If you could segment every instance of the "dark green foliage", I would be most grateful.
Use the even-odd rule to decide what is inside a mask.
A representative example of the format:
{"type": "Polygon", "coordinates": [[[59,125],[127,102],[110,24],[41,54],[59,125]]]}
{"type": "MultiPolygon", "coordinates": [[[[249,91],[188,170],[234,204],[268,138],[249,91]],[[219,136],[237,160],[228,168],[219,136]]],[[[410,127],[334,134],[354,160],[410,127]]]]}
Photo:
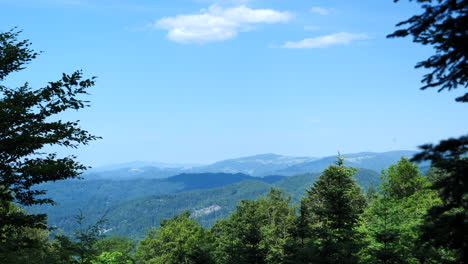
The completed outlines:
{"type": "MultiPolygon", "coordinates": [[[[50,249],[47,244],[48,238],[48,233],[41,229],[14,225],[7,225],[2,227],[2,234],[0,246],[0,263],[10,263],[25,264],[34,261],[38,262],[43,259],[50,249]]],[[[11,202],[9,208],[10,212],[15,212],[19,214],[23,213],[22,209],[12,203],[11,202]]],[[[8,207],[2,207],[2,209],[6,209],[8,207]]]]}
{"type": "MultiPolygon", "coordinates": [[[[467,62],[468,54],[468,50],[467,46],[468,40],[468,1],[464,0],[417,0],[416,2],[421,3],[424,10],[422,14],[412,16],[411,18],[397,24],[398,27],[406,26],[406,28],[398,30],[388,37],[401,37],[412,36],[414,42],[433,46],[436,52],[436,54],[417,64],[415,68],[425,68],[433,71],[425,75],[422,81],[425,85],[420,89],[433,88],[438,88],[438,91],[455,89],[459,86],[467,88],[468,82],[468,66],[467,62]]],[[[455,99],[460,102],[468,102],[468,92],[464,95],[455,99]]]]}
{"type": "MultiPolygon", "coordinates": [[[[212,225],[218,219],[226,217],[236,208],[236,204],[242,199],[254,199],[267,193],[270,187],[279,188],[291,195],[293,203],[298,203],[300,198],[308,187],[316,180],[319,174],[306,174],[287,177],[275,181],[281,177],[273,177],[274,184],[267,184],[263,182],[270,182],[269,177],[261,178],[251,178],[256,180],[216,188],[204,191],[200,190],[180,192],[185,189],[191,189],[197,187],[203,189],[210,185],[199,185],[195,180],[200,176],[202,180],[208,179],[214,175],[228,178],[218,180],[219,185],[250,176],[236,177],[232,174],[186,174],[184,178],[190,178],[186,181],[177,181],[169,179],[102,180],[67,180],[59,182],[42,184],[38,187],[47,189],[48,194],[59,203],[54,206],[44,205],[46,206],[27,208],[32,212],[39,210],[48,214],[49,224],[64,230],[66,234],[71,234],[70,231],[77,228],[74,216],[78,210],[82,209],[84,214],[88,216],[90,223],[97,221],[99,216],[105,215],[109,221],[105,224],[105,229],[113,229],[107,234],[114,234],[136,238],[141,238],[148,227],[158,225],[160,220],[171,217],[186,210],[193,211],[215,205],[219,205],[222,209],[209,214],[197,216],[197,221],[206,227],[212,225]]],[[[379,174],[371,170],[360,169],[354,176],[358,183],[365,189],[371,184],[379,185],[379,174]]]]}
{"type": "Polygon", "coordinates": [[[265,249],[260,247],[260,243],[262,240],[262,235],[260,229],[263,223],[260,214],[256,212],[258,211],[257,204],[255,201],[241,200],[236,210],[229,219],[219,221],[212,229],[212,231],[216,238],[217,247],[216,254],[216,259],[218,263],[237,263],[242,264],[253,263],[251,264],[265,263],[264,261],[266,253],[265,249]]]}
{"type": "Polygon", "coordinates": [[[290,197],[286,197],[283,192],[276,189],[271,189],[267,195],[255,201],[242,200],[238,205],[236,211],[228,218],[218,222],[213,226],[212,231],[216,238],[217,247],[215,252],[217,263],[250,263],[254,264],[265,263],[287,263],[293,258],[292,254],[294,249],[293,238],[295,208],[290,206],[290,197]]]}
{"type": "Polygon", "coordinates": [[[374,202],[376,198],[377,200],[378,195],[377,191],[374,185],[372,183],[367,190],[366,195],[367,204],[372,204],[373,200],[374,202]]]}
{"type": "Polygon", "coordinates": [[[97,253],[99,255],[105,252],[118,252],[122,253],[123,256],[128,256],[129,258],[132,254],[135,248],[135,243],[132,239],[125,237],[121,237],[113,235],[114,236],[107,237],[97,241],[94,245],[93,248],[97,253]]]}
{"type": "Polygon", "coordinates": [[[198,189],[209,189],[227,185],[245,180],[257,180],[272,183],[280,180],[285,177],[280,176],[260,178],[258,177],[253,177],[245,174],[239,173],[234,174],[224,173],[199,173],[195,174],[182,174],[171,177],[161,181],[165,182],[178,183],[183,183],[184,188],[179,191],[186,191],[198,189]]]}
{"type": "MultiPolygon", "coordinates": [[[[422,153],[417,154],[413,160],[418,161],[431,161],[434,168],[442,171],[442,175],[434,178],[433,187],[439,194],[443,204],[433,206],[429,211],[424,223],[421,243],[427,247],[434,246],[440,250],[455,254],[456,263],[468,263],[468,236],[466,231],[468,223],[467,175],[468,167],[467,155],[468,135],[441,141],[438,145],[422,145],[422,153]]],[[[420,62],[415,66],[431,69],[431,73],[425,75],[422,81],[425,85],[421,88],[438,87],[439,91],[455,89],[459,86],[467,88],[468,82],[467,49],[468,37],[468,1],[464,0],[418,0],[422,5],[424,12],[398,24],[398,26],[408,25],[406,29],[398,30],[389,37],[403,37],[411,35],[415,42],[434,47],[436,54],[425,61],[420,62]]],[[[455,99],[460,102],[468,102],[468,92],[455,99]]]]}
{"type": "MultiPolygon", "coordinates": [[[[6,226],[11,226],[37,228],[45,228],[45,215],[28,215],[23,212],[9,210],[10,203],[14,202],[24,206],[54,202],[42,196],[46,191],[31,188],[35,185],[45,182],[77,177],[86,167],[75,161],[73,156],[59,158],[56,153],[48,153],[42,148],[53,146],[59,146],[75,148],[80,144],[86,144],[97,138],[79,127],[78,121],[65,122],[57,119],[56,116],[67,110],[78,110],[87,106],[87,101],[82,100],[80,96],[85,95],[88,88],[94,85],[94,79],[83,79],[81,71],[77,71],[69,75],[63,74],[61,80],[50,82],[45,88],[33,89],[26,83],[20,87],[12,88],[0,84],[0,237],[5,237],[6,226]]],[[[28,40],[18,41],[19,31],[12,30],[8,32],[0,32],[0,83],[11,73],[24,69],[24,65],[28,63],[35,58],[37,54],[29,48],[30,44],[28,40]]]]}
{"type": "Polygon", "coordinates": [[[382,176],[381,191],[382,195],[391,199],[402,199],[410,196],[416,192],[428,187],[427,180],[423,177],[421,172],[418,170],[418,166],[412,163],[406,158],[402,158],[397,164],[389,166],[389,168],[382,171],[382,176]]]}
{"type": "Polygon", "coordinates": [[[419,247],[417,240],[420,235],[420,231],[419,227],[422,219],[428,208],[438,203],[435,192],[428,189],[429,181],[423,177],[417,166],[404,157],[396,164],[391,166],[387,169],[382,171],[382,181],[380,194],[371,204],[365,215],[366,226],[370,241],[369,246],[361,252],[361,256],[366,262],[377,263],[419,263],[423,258],[425,263],[437,263],[442,260],[437,252],[429,248],[424,249],[419,247]]]}
{"type": "Polygon", "coordinates": [[[56,246],[58,252],[57,256],[60,256],[61,263],[91,264],[101,252],[101,250],[98,246],[99,241],[104,238],[102,227],[106,220],[102,219],[91,225],[88,225],[84,223],[85,218],[81,212],[75,218],[78,225],[78,229],[74,230],[72,236],[58,235],[54,235],[54,240],[52,241],[56,246]]]}
{"type": "Polygon", "coordinates": [[[311,239],[307,246],[316,251],[317,261],[325,263],[358,263],[357,254],[362,246],[360,239],[361,235],[358,229],[360,224],[359,219],[363,212],[366,205],[365,199],[360,188],[355,182],[352,177],[356,169],[343,166],[343,158],[338,157],[337,164],[330,166],[321,174],[319,178],[307,192],[306,196],[302,201],[301,208],[306,211],[307,221],[310,229],[311,239]]]}
{"type": "Polygon", "coordinates": [[[35,59],[38,54],[28,47],[32,44],[27,40],[18,41],[18,37],[22,32],[15,29],[6,32],[0,32],[0,81],[3,81],[5,77],[11,73],[24,69],[24,65],[35,59]]]}
{"type": "MultiPolygon", "coordinates": [[[[78,210],[83,210],[86,215],[94,215],[99,211],[100,215],[104,214],[108,208],[112,208],[116,203],[153,195],[160,194],[176,193],[198,189],[206,189],[219,187],[245,180],[256,180],[268,182],[277,182],[285,177],[278,176],[258,178],[242,174],[214,173],[195,173],[193,174],[183,174],[165,179],[142,179],[120,180],[105,180],[101,179],[97,180],[79,180],[73,179],[51,183],[41,184],[35,188],[47,190],[47,195],[58,203],[52,206],[47,205],[39,207],[29,207],[28,211],[33,212],[39,210],[48,215],[49,225],[55,226],[63,229],[69,231],[76,228],[76,223],[73,217],[78,210]]],[[[165,214],[164,218],[173,216],[165,214]]],[[[118,233],[121,235],[130,235],[126,233],[118,233]]],[[[235,208],[235,201],[231,208],[235,208]]]]}
{"type": "Polygon", "coordinates": [[[159,229],[152,229],[148,232],[147,236],[140,241],[136,250],[135,257],[138,263],[146,264],[147,263],[188,264],[207,264],[212,263],[211,252],[213,239],[210,233],[205,230],[192,219],[188,211],[167,220],[162,221],[159,229]]]}
{"type": "Polygon", "coordinates": [[[118,251],[114,251],[116,252],[103,252],[92,261],[91,264],[133,264],[133,262],[129,257],[118,251]]]}
{"type": "Polygon", "coordinates": [[[423,245],[436,247],[443,250],[448,250],[454,253],[456,258],[459,263],[468,263],[468,231],[468,158],[465,156],[468,151],[468,135],[460,138],[445,140],[435,146],[431,145],[426,145],[422,147],[424,152],[415,156],[414,160],[428,160],[432,161],[433,167],[442,172],[439,176],[433,177],[434,182],[432,187],[438,194],[443,203],[434,206],[429,210],[424,222],[423,231],[421,238],[423,245]]]}
{"type": "MultiPolygon", "coordinates": [[[[79,227],[72,236],[57,235],[48,243],[44,232],[35,240],[36,246],[30,249],[23,249],[21,258],[15,254],[1,255],[8,263],[23,263],[27,260],[34,263],[61,264],[81,263],[86,264],[179,263],[263,263],[268,264],[303,263],[450,263],[453,258],[450,252],[420,245],[417,241],[420,233],[419,226],[426,209],[438,202],[435,192],[426,188],[428,181],[422,176],[417,167],[403,158],[400,162],[383,171],[383,182],[380,193],[369,194],[371,207],[365,211],[365,199],[360,188],[352,177],[356,170],[344,166],[342,160],[324,171],[302,199],[298,211],[291,204],[291,198],[279,190],[273,188],[267,193],[271,185],[258,181],[245,181],[220,188],[153,196],[152,200],[140,199],[132,201],[118,212],[122,214],[121,222],[132,221],[128,228],[134,228],[136,222],[147,216],[163,217],[158,213],[160,208],[177,210],[199,208],[195,205],[223,205],[222,210],[210,211],[193,218],[194,214],[187,211],[166,220],[157,220],[161,227],[150,229],[147,234],[139,243],[134,254],[134,242],[129,238],[113,236],[103,239],[102,230],[108,231],[112,228],[122,229],[122,223],[87,225],[81,215],[77,217],[79,227]],[[203,222],[206,216],[216,214],[223,219],[232,211],[230,216],[217,222],[209,231],[196,222],[203,222]],[[237,201],[247,196],[251,200],[241,200],[235,209],[227,210],[223,207],[237,201]],[[267,195],[257,199],[259,192],[267,195]]],[[[292,190],[302,189],[295,183],[316,179],[316,175],[301,175],[287,178],[278,183],[292,190]]],[[[37,237],[34,232],[30,233],[21,236],[37,237]]],[[[107,213],[113,218],[113,210],[107,213]]],[[[87,222],[95,221],[92,216],[87,222]]]]}

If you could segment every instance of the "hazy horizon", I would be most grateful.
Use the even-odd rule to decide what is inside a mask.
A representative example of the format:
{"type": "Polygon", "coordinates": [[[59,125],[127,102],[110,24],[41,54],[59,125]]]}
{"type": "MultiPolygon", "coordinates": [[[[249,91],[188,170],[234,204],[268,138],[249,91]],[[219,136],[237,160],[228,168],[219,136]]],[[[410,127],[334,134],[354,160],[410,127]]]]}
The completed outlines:
{"type": "Polygon", "coordinates": [[[334,154],[329,155],[315,156],[293,155],[284,155],[276,153],[260,153],[251,155],[232,157],[223,158],[204,163],[195,163],[182,161],[174,162],[168,162],[157,160],[131,160],[114,163],[102,164],[96,166],[92,166],[92,169],[102,169],[107,167],[111,167],[119,165],[132,164],[139,164],[137,163],[146,164],[151,164],[163,166],[166,165],[175,167],[180,166],[193,166],[193,167],[210,165],[219,162],[238,159],[256,157],[254,156],[275,155],[284,157],[297,158],[304,158],[319,159],[336,156],[340,155],[346,158],[346,155],[354,154],[369,153],[375,153],[377,154],[391,152],[417,152],[417,150],[392,150],[388,151],[377,152],[373,151],[364,151],[345,153],[338,152],[334,154]]]}

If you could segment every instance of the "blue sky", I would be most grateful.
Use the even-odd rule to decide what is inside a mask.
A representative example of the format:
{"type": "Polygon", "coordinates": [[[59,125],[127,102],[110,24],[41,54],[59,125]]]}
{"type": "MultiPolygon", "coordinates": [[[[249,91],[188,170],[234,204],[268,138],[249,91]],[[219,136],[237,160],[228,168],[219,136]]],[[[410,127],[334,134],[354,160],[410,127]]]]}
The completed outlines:
{"type": "Polygon", "coordinates": [[[25,70],[10,76],[6,84],[15,86],[27,80],[32,86],[39,87],[59,78],[62,73],[82,69],[87,76],[98,76],[97,85],[90,90],[92,107],[83,111],[67,113],[64,118],[81,120],[82,127],[104,138],[76,151],[59,151],[77,154],[83,162],[95,166],[137,160],[170,162],[206,163],[228,158],[264,153],[305,156],[320,156],[354,152],[416,149],[418,145],[466,133],[465,105],[453,102],[458,92],[419,91],[423,71],[414,69],[414,64],[432,54],[432,49],[412,43],[410,39],[386,39],[386,35],[392,32],[396,23],[420,11],[415,3],[367,0],[358,1],[240,0],[175,0],[169,1],[129,0],[1,0],[0,30],[4,31],[16,26],[24,31],[22,36],[31,40],[35,49],[44,52],[25,70]]]}

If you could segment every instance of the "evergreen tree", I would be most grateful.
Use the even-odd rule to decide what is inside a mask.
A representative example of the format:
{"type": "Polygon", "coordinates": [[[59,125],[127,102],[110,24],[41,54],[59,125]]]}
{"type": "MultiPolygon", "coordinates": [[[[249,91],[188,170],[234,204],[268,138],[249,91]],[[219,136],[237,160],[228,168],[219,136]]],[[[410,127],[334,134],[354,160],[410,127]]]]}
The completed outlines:
{"type": "Polygon", "coordinates": [[[307,192],[306,197],[302,200],[303,206],[307,208],[309,217],[308,221],[311,230],[313,247],[309,250],[316,250],[318,259],[314,260],[320,263],[357,263],[358,259],[357,254],[363,245],[361,240],[362,236],[359,231],[360,219],[366,205],[365,198],[360,189],[352,177],[356,170],[355,168],[345,167],[343,158],[339,156],[336,165],[332,165],[325,169],[319,178],[307,192]]]}
{"type": "Polygon", "coordinates": [[[418,165],[412,164],[407,158],[403,158],[396,164],[391,166],[387,169],[382,171],[382,181],[380,195],[370,206],[366,212],[365,217],[369,234],[369,247],[365,249],[361,252],[361,256],[364,262],[371,263],[437,263],[441,260],[434,250],[421,250],[417,242],[420,233],[419,229],[422,219],[428,208],[438,202],[435,192],[428,189],[429,184],[428,180],[424,178],[418,169],[418,165]]]}
{"type": "MultiPolygon", "coordinates": [[[[48,242],[48,232],[42,229],[10,225],[8,226],[3,226],[3,232],[2,243],[0,243],[0,263],[13,263],[18,264],[41,263],[47,263],[43,261],[47,259],[47,255],[53,251],[51,246],[48,242]]],[[[25,211],[11,202],[8,210],[12,213],[22,214],[25,211]]],[[[5,210],[6,206],[1,209],[5,210]]]]}
{"type": "Polygon", "coordinates": [[[262,240],[262,234],[260,230],[264,223],[263,219],[258,212],[258,205],[257,201],[241,200],[234,211],[229,218],[218,221],[213,227],[212,231],[216,239],[216,249],[215,254],[217,263],[236,264],[234,263],[245,264],[263,264],[265,258],[266,252],[265,248],[259,247],[262,240]]]}
{"type": "Polygon", "coordinates": [[[399,200],[408,197],[412,195],[418,191],[428,187],[428,183],[419,170],[417,165],[410,162],[408,158],[403,157],[394,165],[392,165],[387,169],[382,170],[382,174],[381,193],[386,197],[393,199],[399,200]]]}
{"type": "Polygon", "coordinates": [[[285,196],[282,191],[272,188],[266,196],[254,201],[242,200],[229,218],[217,222],[212,229],[212,231],[216,238],[216,242],[217,246],[215,254],[217,263],[243,263],[262,264],[287,263],[291,261],[294,253],[293,234],[295,209],[290,204],[290,197],[285,196]]]}
{"type": "Polygon", "coordinates": [[[272,188],[269,193],[258,201],[259,205],[259,212],[261,216],[265,221],[264,225],[260,229],[262,237],[262,241],[260,243],[260,247],[266,249],[265,258],[265,263],[270,264],[283,264],[292,261],[292,256],[295,248],[293,234],[295,214],[295,208],[290,205],[291,198],[285,195],[284,192],[274,188],[272,188]]]}
{"type": "Polygon", "coordinates": [[[468,171],[468,135],[459,139],[453,139],[445,140],[436,146],[430,145],[423,146],[424,152],[415,156],[414,160],[432,160],[432,166],[441,172],[440,175],[432,177],[433,181],[432,189],[436,191],[442,202],[430,208],[424,220],[423,231],[421,237],[421,244],[426,247],[434,246],[440,250],[451,252],[454,256],[456,263],[468,263],[468,179],[467,175],[468,171]]]}
{"type": "MultiPolygon", "coordinates": [[[[438,91],[455,89],[459,87],[468,87],[468,50],[467,46],[468,40],[468,0],[417,0],[422,6],[424,12],[396,25],[408,27],[396,31],[388,37],[400,37],[413,36],[413,41],[425,45],[430,45],[435,49],[436,53],[426,60],[419,63],[415,66],[433,70],[425,75],[422,81],[425,85],[421,89],[432,88],[438,88],[438,91]]],[[[421,239],[426,244],[442,249],[451,251],[455,254],[457,263],[468,263],[468,224],[468,181],[466,176],[468,171],[468,160],[466,156],[468,149],[468,136],[464,135],[458,138],[453,138],[441,141],[438,145],[427,144],[421,147],[423,152],[415,156],[414,161],[430,160],[435,168],[442,170],[447,176],[437,180],[432,186],[438,192],[442,201],[442,205],[436,205],[430,209],[426,218],[421,239]]],[[[456,98],[458,102],[468,102],[468,93],[456,98]]]]}
{"type": "MultiPolygon", "coordinates": [[[[427,59],[418,63],[415,68],[425,68],[433,71],[424,76],[422,80],[424,86],[420,89],[436,88],[440,91],[466,87],[468,86],[468,74],[467,67],[468,49],[466,43],[468,43],[468,36],[467,32],[468,22],[468,0],[414,0],[422,5],[424,12],[418,15],[415,15],[408,19],[397,24],[397,27],[407,27],[397,30],[387,37],[401,37],[412,36],[415,43],[419,43],[425,45],[430,45],[435,49],[436,53],[427,59]]],[[[459,102],[468,102],[468,93],[463,94],[465,95],[455,98],[459,102]]]]}
{"type": "Polygon", "coordinates": [[[161,222],[159,230],[154,228],[149,231],[146,237],[141,240],[138,245],[135,254],[136,263],[149,264],[208,264],[212,262],[211,252],[213,239],[210,233],[204,229],[191,218],[189,212],[185,212],[170,219],[161,222]]]}
{"type": "Polygon", "coordinates": [[[376,189],[374,185],[374,184],[371,183],[371,184],[367,190],[366,195],[367,204],[372,204],[372,202],[376,200],[378,196],[377,190],[376,189]]]}

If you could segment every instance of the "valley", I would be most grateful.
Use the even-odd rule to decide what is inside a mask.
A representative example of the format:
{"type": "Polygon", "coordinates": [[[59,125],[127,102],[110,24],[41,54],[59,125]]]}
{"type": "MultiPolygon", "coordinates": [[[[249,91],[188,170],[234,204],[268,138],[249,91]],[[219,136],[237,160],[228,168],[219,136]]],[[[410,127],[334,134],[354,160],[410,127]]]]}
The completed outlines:
{"type": "MultiPolygon", "coordinates": [[[[29,208],[30,211],[48,214],[49,225],[63,231],[66,235],[77,228],[75,216],[81,211],[85,217],[85,224],[92,224],[102,218],[107,220],[103,228],[109,233],[138,239],[144,236],[146,229],[152,226],[158,226],[160,221],[188,210],[196,220],[206,227],[213,225],[217,220],[225,218],[233,211],[240,200],[246,199],[253,200],[267,193],[272,187],[284,190],[286,194],[290,195],[295,203],[319,176],[322,169],[334,163],[335,157],[314,158],[294,157],[287,157],[271,154],[266,154],[217,162],[213,164],[190,168],[173,166],[154,167],[142,162],[129,164],[135,166],[126,168],[116,164],[115,169],[107,166],[106,170],[94,169],[90,173],[84,174],[81,180],[75,179],[43,184],[36,188],[49,190],[46,196],[54,199],[59,204],[29,208]]],[[[410,151],[397,151],[395,152],[346,154],[346,165],[360,168],[353,177],[365,192],[370,185],[379,186],[379,171],[394,163],[403,156],[409,157],[414,153],[410,151]]]]}

